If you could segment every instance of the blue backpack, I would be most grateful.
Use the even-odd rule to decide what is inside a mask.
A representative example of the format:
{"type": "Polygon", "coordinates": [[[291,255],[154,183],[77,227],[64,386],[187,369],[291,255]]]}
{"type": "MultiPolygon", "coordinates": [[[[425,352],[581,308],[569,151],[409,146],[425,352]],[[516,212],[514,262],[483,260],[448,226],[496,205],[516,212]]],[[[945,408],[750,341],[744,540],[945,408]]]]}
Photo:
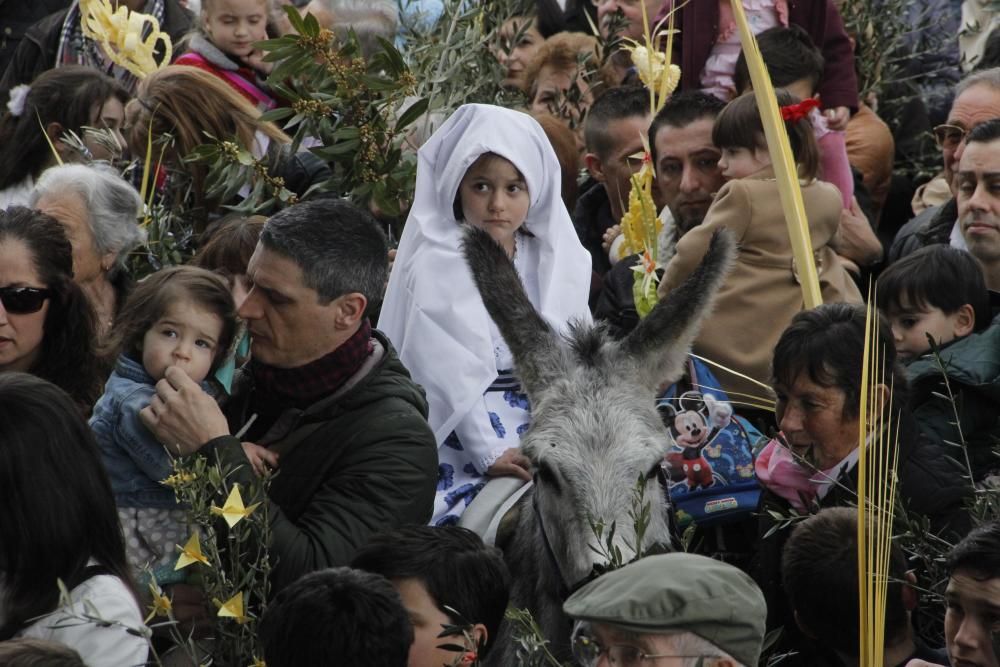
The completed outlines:
{"type": "Polygon", "coordinates": [[[734,414],[727,396],[707,364],[689,356],[687,376],[667,389],[657,401],[657,408],[671,435],[670,447],[664,461],[668,482],[668,495],[674,509],[678,528],[683,529],[693,522],[701,526],[710,526],[744,518],[758,510],[761,488],[755,476],[753,457],[755,448],[765,437],[745,420],[734,414]]]}

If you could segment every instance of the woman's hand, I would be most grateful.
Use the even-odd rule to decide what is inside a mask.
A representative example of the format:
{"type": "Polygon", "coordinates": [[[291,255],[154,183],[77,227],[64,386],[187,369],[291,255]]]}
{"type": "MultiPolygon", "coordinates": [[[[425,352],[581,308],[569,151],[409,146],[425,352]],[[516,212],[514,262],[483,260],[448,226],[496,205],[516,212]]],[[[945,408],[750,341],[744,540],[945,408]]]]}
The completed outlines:
{"type": "Polygon", "coordinates": [[[530,471],[531,464],[529,459],[522,454],[518,448],[510,448],[505,451],[488,469],[486,474],[491,477],[508,476],[513,476],[518,477],[526,481],[530,481],[532,477],[530,471]]]}

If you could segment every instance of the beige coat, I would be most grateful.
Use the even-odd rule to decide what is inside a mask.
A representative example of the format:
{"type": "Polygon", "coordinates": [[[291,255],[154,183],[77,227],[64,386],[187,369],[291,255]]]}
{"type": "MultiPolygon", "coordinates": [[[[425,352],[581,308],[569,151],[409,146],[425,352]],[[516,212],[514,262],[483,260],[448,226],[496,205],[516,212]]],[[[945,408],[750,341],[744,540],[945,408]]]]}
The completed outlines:
{"type": "MultiPolygon", "coordinates": [[[[749,178],[730,181],[718,193],[702,224],[689,231],[677,242],[676,254],[667,265],[659,290],[661,299],[691,274],[704,255],[715,230],[725,227],[734,235],[741,249],[731,272],[719,293],[713,313],[704,322],[694,345],[694,353],[769,385],[771,377],[770,365],[774,346],[794,315],[805,308],[793,261],[791,244],[772,170],[768,168],[749,178]]],[[[830,245],[839,228],[842,199],[836,187],[817,180],[801,187],[824,302],[862,303],[861,294],[830,245]]],[[[771,398],[770,391],[724,371],[713,369],[734,404],[747,400],[746,395],[771,398]]]]}

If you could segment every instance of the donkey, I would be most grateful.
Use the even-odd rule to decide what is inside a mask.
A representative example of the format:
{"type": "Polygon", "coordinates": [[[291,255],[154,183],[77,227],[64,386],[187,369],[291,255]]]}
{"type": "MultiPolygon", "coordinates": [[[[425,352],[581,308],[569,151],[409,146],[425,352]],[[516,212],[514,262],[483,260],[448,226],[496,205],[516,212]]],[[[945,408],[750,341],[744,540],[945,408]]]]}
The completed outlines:
{"type": "MultiPolygon", "coordinates": [[[[629,512],[640,475],[645,481],[645,498],[654,504],[642,549],[670,543],[665,491],[661,483],[661,464],[668,447],[668,433],[655,408],[655,389],[680,377],[696,333],[728,271],[735,245],[728,233],[716,233],[704,259],[688,280],[657,305],[629,336],[619,342],[611,339],[602,326],[572,324],[565,339],[556,334],[531,305],[510,259],[485,231],[469,228],[464,239],[465,255],[487,310],[511,350],[519,377],[532,406],[532,424],[521,440],[521,450],[532,461],[535,483],[515,505],[512,534],[502,548],[512,576],[511,605],[531,611],[556,657],[569,659],[570,622],[561,610],[564,598],[602,564],[591,520],[616,525],[614,542],[626,562],[635,557],[635,531],[629,512]]],[[[506,623],[486,664],[506,667],[516,664],[510,631],[506,623]]]]}

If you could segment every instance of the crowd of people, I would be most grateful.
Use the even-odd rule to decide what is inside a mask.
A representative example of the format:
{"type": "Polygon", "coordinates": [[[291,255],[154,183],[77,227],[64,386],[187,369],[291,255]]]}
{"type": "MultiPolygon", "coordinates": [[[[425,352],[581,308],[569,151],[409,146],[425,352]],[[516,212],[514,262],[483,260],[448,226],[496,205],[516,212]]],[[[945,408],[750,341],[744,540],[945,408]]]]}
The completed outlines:
{"type": "MultiPolygon", "coordinates": [[[[740,0],[772,80],[798,178],[822,305],[807,309],[804,289],[812,274],[798,264],[732,0],[525,0],[499,24],[482,4],[483,42],[511,108],[476,101],[426,112],[425,136],[410,135],[416,180],[400,216],[323,191],[338,168],[262,114],[290,105],[260,42],[295,31],[279,0],[126,0],[121,6],[153,17],[174,47],[155,51],[158,69],[140,78],[85,29],[87,1],[0,2],[0,325],[0,665],[122,667],[146,664],[167,638],[145,629],[148,593],[167,596],[177,625],[200,635],[215,612],[198,577],[174,566],[190,531],[189,509],[166,484],[178,461],[205,455],[227,472],[225,483],[267,508],[269,601],[252,612],[268,667],[334,664],[397,667],[497,664],[516,637],[507,611],[512,577],[501,551],[514,513],[544,511],[519,500],[538,477],[552,488],[583,483],[546,464],[545,447],[573,449],[551,425],[533,435],[532,401],[519,376],[557,377],[512,341],[540,328],[575,338],[574,346],[551,354],[564,365],[595,356],[579,333],[594,327],[637,348],[639,281],[655,268],[657,308],[685,307],[680,294],[721,234],[738,248],[682,370],[658,380],[662,460],[649,475],[663,491],[648,507],[674,529],[672,549],[613,568],[603,563],[561,599],[573,633],[548,639],[556,659],[573,665],[751,667],[780,657],[782,664],[845,667],[860,664],[858,539],[871,519],[858,506],[860,454],[890,434],[896,499],[884,613],[885,666],[1000,666],[1000,515],[995,515],[1000,439],[1000,34],[975,42],[955,36],[949,90],[907,100],[907,122],[878,117],[893,90],[860,95],[856,44],[835,1],[740,0]],[[243,215],[255,184],[212,185],[208,165],[189,156],[212,137],[234,141],[288,192],[243,215]],[[141,268],[133,259],[152,244],[148,211],[167,202],[181,182],[195,255],[184,264],[141,268]],[[669,57],[682,70],[677,90],[656,106],[626,48],[670,16],[676,28],[669,57]],[[489,303],[512,296],[468,267],[472,228],[485,231],[509,259],[530,304],[501,324],[489,303]],[[654,252],[631,246],[625,228],[638,173],[652,166],[657,235],[654,252]],[[902,164],[918,134],[932,135],[940,150],[939,175],[916,183],[902,164]],[[157,167],[134,170],[156,146],[157,167]]],[[[450,1],[313,0],[291,4],[370,57],[414,21],[433,26],[450,1]]],[[[949,26],[957,6],[982,4],[971,0],[933,8],[949,26]]]]}

